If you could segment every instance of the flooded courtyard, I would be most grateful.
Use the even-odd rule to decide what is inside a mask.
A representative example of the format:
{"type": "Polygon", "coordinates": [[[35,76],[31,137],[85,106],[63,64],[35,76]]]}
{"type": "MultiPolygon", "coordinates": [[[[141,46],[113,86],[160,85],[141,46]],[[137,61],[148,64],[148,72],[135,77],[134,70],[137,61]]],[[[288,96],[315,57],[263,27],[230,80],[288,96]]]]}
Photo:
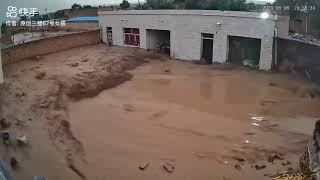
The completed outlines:
{"type": "Polygon", "coordinates": [[[88,164],[89,177],[93,178],[118,179],[235,179],[269,179],[279,171],[283,171],[289,168],[297,168],[299,159],[312,135],[314,124],[319,113],[317,109],[320,104],[319,98],[312,96],[312,88],[305,86],[305,82],[285,75],[251,71],[246,69],[238,68],[227,70],[213,66],[204,66],[172,60],[165,61],[153,61],[130,72],[133,76],[132,80],[112,89],[105,90],[95,97],[72,102],[68,106],[71,129],[77,139],[82,142],[85,153],[85,160],[88,164]],[[168,173],[163,166],[166,162],[175,167],[174,173],[168,173]],[[281,154],[282,158],[272,161],[268,160],[273,154],[281,154]],[[139,166],[148,164],[147,168],[139,171],[139,166]]]}
{"type": "Polygon", "coordinates": [[[292,75],[250,70],[242,67],[228,64],[203,65],[172,59],[140,49],[116,47],[109,48],[102,44],[76,48],[10,64],[4,67],[5,84],[0,88],[0,119],[12,125],[6,129],[12,136],[26,135],[29,144],[24,147],[13,144],[9,146],[0,146],[0,152],[5,155],[3,160],[10,165],[10,158],[15,157],[19,163],[19,169],[10,169],[15,179],[30,179],[36,175],[42,175],[50,179],[62,180],[67,179],[73,180],[88,179],[92,180],[119,179],[147,180],[154,179],[177,179],[226,180],[271,179],[278,173],[289,169],[296,170],[299,166],[299,159],[312,135],[314,124],[318,118],[320,103],[318,86],[296,76],[292,75]]]}

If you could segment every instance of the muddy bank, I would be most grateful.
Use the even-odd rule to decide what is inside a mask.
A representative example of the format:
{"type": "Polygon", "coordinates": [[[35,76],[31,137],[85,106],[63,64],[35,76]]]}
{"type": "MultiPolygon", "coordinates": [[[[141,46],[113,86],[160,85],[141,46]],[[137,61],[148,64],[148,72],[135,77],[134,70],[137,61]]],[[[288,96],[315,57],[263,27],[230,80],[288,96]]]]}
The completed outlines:
{"type": "Polygon", "coordinates": [[[6,84],[1,89],[1,109],[0,119],[5,118],[13,124],[8,130],[15,134],[22,133],[27,135],[31,140],[30,144],[34,144],[34,140],[40,145],[45,145],[48,152],[54,152],[52,157],[43,158],[43,160],[52,159],[46,162],[41,161],[40,155],[37,161],[34,160],[37,154],[46,154],[45,152],[38,153],[42,148],[36,149],[31,147],[26,151],[33,156],[25,156],[21,150],[12,152],[10,156],[16,156],[21,162],[21,171],[13,171],[15,177],[31,177],[40,173],[52,179],[85,179],[86,175],[82,168],[85,163],[84,158],[85,152],[80,141],[75,137],[70,129],[70,124],[68,120],[68,102],[95,96],[105,89],[114,87],[132,78],[131,74],[127,72],[147,62],[155,56],[146,52],[140,50],[134,49],[125,50],[120,48],[108,49],[102,45],[77,48],[13,64],[5,67],[6,84]],[[27,164],[36,161],[47,164],[38,169],[35,167],[27,164]],[[57,163],[69,173],[61,173],[51,166],[57,167],[57,163]],[[44,134],[38,137],[37,134],[44,134]],[[39,169],[43,171],[38,172],[39,169]]]}

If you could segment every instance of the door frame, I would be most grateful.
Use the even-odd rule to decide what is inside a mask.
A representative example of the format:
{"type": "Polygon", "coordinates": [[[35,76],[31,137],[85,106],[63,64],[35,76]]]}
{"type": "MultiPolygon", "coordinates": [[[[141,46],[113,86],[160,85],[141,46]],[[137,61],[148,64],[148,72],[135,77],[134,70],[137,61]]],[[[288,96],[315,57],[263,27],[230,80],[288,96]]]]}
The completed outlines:
{"type": "Polygon", "coordinates": [[[212,40],[212,57],[211,62],[213,62],[214,52],[214,34],[212,33],[201,33],[201,42],[200,55],[200,59],[202,58],[203,54],[203,47],[204,49],[203,44],[203,40],[212,40]]]}

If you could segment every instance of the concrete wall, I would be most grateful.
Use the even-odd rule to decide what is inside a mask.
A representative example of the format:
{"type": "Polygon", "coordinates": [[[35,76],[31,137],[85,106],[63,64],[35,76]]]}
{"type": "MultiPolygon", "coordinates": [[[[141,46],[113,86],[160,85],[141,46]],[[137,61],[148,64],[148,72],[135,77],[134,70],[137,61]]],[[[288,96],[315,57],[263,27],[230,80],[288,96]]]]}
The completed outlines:
{"type": "Polygon", "coordinates": [[[261,39],[261,52],[260,69],[268,70],[271,68],[272,60],[272,55],[273,37],[276,21],[276,17],[272,16],[268,19],[261,19],[259,13],[236,12],[224,11],[201,11],[183,10],[175,11],[167,10],[136,11],[100,12],[100,25],[103,30],[103,41],[107,42],[105,27],[109,26],[113,28],[113,37],[114,45],[124,46],[123,35],[123,28],[140,28],[140,48],[147,48],[146,29],[170,30],[171,40],[171,56],[178,59],[189,60],[200,60],[201,54],[201,33],[209,33],[214,34],[214,39],[213,62],[217,62],[221,63],[227,61],[228,46],[227,39],[227,35],[248,37],[261,39]],[[222,25],[216,25],[219,21],[222,25]]]}
{"type": "Polygon", "coordinates": [[[12,46],[6,49],[2,49],[2,63],[7,64],[19,61],[25,59],[35,57],[40,55],[44,55],[55,52],[72,48],[86,45],[95,44],[101,42],[100,36],[100,32],[101,31],[97,30],[92,31],[77,33],[55,37],[34,41],[18,45],[12,46]]]}
{"type": "Polygon", "coordinates": [[[286,16],[278,16],[278,21],[276,22],[277,34],[278,32],[277,36],[279,37],[283,37],[284,38],[288,37],[289,33],[289,24],[290,18],[286,16]]]}
{"type": "Polygon", "coordinates": [[[89,30],[94,30],[99,28],[99,23],[97,22],[66,22],[66,26],[60,27],[64,30],[78,31],[89,30]]]}

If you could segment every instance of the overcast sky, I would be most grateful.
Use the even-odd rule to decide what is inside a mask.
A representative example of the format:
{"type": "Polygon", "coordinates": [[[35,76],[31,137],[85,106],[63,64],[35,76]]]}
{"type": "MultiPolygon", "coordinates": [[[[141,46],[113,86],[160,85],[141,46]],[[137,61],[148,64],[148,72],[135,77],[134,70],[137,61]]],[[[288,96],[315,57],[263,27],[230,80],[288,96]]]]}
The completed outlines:
{"type": "MultiPolygon", "coordinates": [[[[8,6],[14,6],[18,8],[38,8],[38,11],[40,11],[40,13],[44,13],[46,8],[47,8],[48,12],[51,12],[59,9],[63,9],[70,8],[72,4],[77,3],[81,4],[94,5],[105,5],[114,4],[118,4],[123,0],[0,0],[0,11],[1,15],[0,16],[0,20],[3,20],[6,16],[6,14],[8,6]]],[[[251,1],[260,1],[273,2],[273,0],[248,0],[251,1]]],[[[137,2],[139,1],[137,0],[127,0],[132,3],[137,2]]],[[[141,3],[145,0],[140,0],[141,3]]]]}

